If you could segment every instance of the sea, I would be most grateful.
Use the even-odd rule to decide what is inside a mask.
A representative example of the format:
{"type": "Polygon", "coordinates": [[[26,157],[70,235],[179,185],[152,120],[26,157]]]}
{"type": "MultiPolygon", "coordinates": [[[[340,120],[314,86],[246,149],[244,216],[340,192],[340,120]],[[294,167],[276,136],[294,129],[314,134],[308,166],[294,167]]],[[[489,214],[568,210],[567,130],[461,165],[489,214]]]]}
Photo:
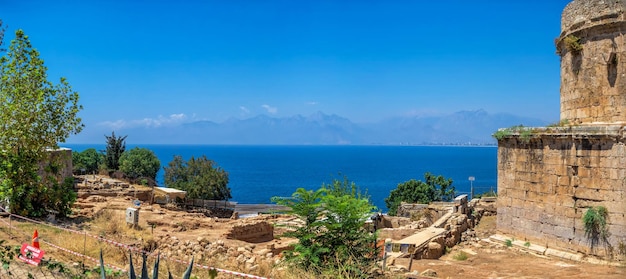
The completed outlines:
{"type": "MultiPolygon", "coordinates": [[[[198,157],[205,155],[228,173],[232,200],[242,204],[269,204],[273,196],[288,197],[298,188],[317,189],[324,183],[329,184],[335,179],[352,181],[363,191],[369,195],[372,203],[382,212],[387,212],[384,200],[398,184],[414,179],[425,181],[424,176],[426,172],[452,179],[458,194],[469,194],[472,187],[475,194],[490,191],[497,191],[497,147],[493,146],[386,146],[370,145],[358,146],[348,145],[328,146],[218,145],[137,145],[127,144],[126,150],[136,147],[151,149],[161,162],[161,169],[157,176],[157,184],[163,185],[163,168],[178,154],[186,160],[193,156],[198,157]]],[[[104,150],[105,144],[63,144],[62,147],[67,147],[79,152],[89,148],[104,150]]]]}

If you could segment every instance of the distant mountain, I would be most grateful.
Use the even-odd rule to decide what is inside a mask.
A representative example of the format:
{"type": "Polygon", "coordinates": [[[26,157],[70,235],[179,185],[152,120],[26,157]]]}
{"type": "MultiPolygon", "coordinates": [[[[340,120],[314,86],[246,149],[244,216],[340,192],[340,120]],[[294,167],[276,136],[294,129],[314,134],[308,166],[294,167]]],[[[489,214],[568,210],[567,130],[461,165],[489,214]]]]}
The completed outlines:
{"type": "Polygon", "coordinates": [[[347,119],[336,115],[329,115],[319,112],[307,117],[299,115],[282,118],[275,118],[263,115],[241,120],[231,119],[219,124],[212,123],[208,125],[204,122],[195,122],[184,124],[184,132],[195,136],[191,139],[194,143],[204,143],[253,144],[350,144],[361,131],[359,126],[347,119]]]}
{"type": "Polygon", "coordinates": [[[199,121],[170,126],[135,128],[127,128],[114,132],[121,135],[129,135],[129,139],[138,143],[171,144],[264,144],[332,145],[353,144],[391,144],[395,145],[406,144],[416,145],[421,144],[496,144],[491,136],[497,129],[522,124],[526,126],[545,126],[546,122],[538,119],[522,117],[504,113],[490,114],[483,110],[462,111],[442,116],[422,116],[389,118],[378,123],[362,124],[353,123],[348,119],[334,114],[330,115],[320,112],[307,116],[297,115],[289,117],[273,117],[261,115],[245,119],[232,118],[220,123],[208,121],[199,121]]]}
{"type": "Polygon", "coordinates": [[[475,111],[461,111],[448,115],[435,117],[431,116],[425,117],[421,116],[411,117],[405,117],[389,119],[373,126],[373,130],[378,131],[381,143],[408,144],[495,144],[495,140],[491,136],[497,129],[522,124],[526,126],[543,126],[547,124],[545,120],[523,117],[502,113],[494,114],[490,114],[483,110],[477,110],[475,111]]]}

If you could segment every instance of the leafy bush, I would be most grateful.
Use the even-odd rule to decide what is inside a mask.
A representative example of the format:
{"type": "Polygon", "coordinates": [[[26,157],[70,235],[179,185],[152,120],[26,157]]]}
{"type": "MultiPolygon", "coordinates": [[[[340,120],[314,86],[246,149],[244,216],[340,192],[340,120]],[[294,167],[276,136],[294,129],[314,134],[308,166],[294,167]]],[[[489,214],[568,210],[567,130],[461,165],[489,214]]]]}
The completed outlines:
{"type": "Polygon", "coordinates": [[[587,210],[582,219],[585,231],[585,234],[589,241],[592,248],[596,246],[600,241],[607,242],[608,234],[607,221],[608,213],[607,209],[603,206],[599,206],[595,207],[592,207],[587,210]]]}
{"type": "Polygon", "coordinates": [[[64,179],[63,183],[58,183],[56,179],[50,179],[50,187],[45,188],[45,192],[41,195],[43,204],[44,204],[46,209],[57,211],[59,216],[65,216],[70,215],[72,211],[71,208],[72,204],[76,201],[77,194],[74,190],[74,177],[68,177],[64,179]]]}
{"type": "Polygon", "coordinates": [[[530,140],[532,136],[534,131],[533,128],[529,127],[525,127],[522,125],[516,125],[508,128],[500,129],[493,134],[492,136],[498,140],[500,140],[506,137],[510,136],[514,134],[518,134],[522,142],[528,143],[530,140]]]}
{"type": "Polygon", "coordinates": [[[527,143],[529,142],[532,136],[533,132],[531,129],[527,128],[523,129],[522,128],[519,132],[519,135],[522,142],[527,143]]]}
{"type": "Polygon", "coordinates": [[[292,251],[285,251],[285,258],[288,263],[300,268],[304,268],[321,275],[331,272],[337,272],[349,278],[363,278],[368,276],[364,273],[376,262],[376,250],[373,245],[376,239],[375,235],[365,229],[364,224],[375,208],[370,202],[368,197],[360,193],[356,185],[345,179],[341,181],[336,180],[331,184],[324,184],[316,191],[299,188],[289,198],[273,197],[272,201],[290,208],[293,213],[304,222],[304,226],[291,228],[295,230],[284,234],[286,236],[293,237],[299,240],[292,251]]]}
{"type": "Polygon", "coordinates": [[[119,170],[123,172],[128,177],[132,179],[143,177],[147,177],[153,180],[156,179],[156,175],[160,168],[160,162],[156,155],[151,150],[144,148],[135,147],[135,148],[123,153],[119,159],[119,170]]]}
{"type": "Polygon", "coordinates": [[[82,174],[83,170],[86,174],[98,172],[100,166],[104,161],[104,154],[100,153],[93,148],[89,148],[81,152],[73,151],[72,154],[73,174],[82,174]]]}
{"type": "Polygon", "coordinates": [[[575,54],[580,53],[583,49],[583,45],[579,42],[582,40],[578,37],[573,35],[568,35],[568,36],[564,38],[564,41],[566,49],[571,52],[575,54]]]}
{"type": "Polygon", "coordinates": [[[397,214],[397,209],[401,202],[427,204],[434,201],[449,201],[453,199],[455,195],[455,190],[452,179],[445,179],[442,175],[436,176],[428,172],[424,173],[425,182],[412,179],[403,183],[398,184],[397,188],[391,191],[389,196],[384,200],[388,209],[388,214],[393,216],[397,214]]]}
{"type": "Polygon", "coordinates": [[[507,128],[503,129],[500,129],[498,130],[492,135],[495,139],[500,140],[506,137],[511,135],[511,130],[507,128]]]}
{"type": "Polygon", "coordinates": [[[509,239],[505,240],[505,246],[510,247],[512,247],[512,244],[513,240],[512,239],[509,239]]]}
{"type": "Polygon", "coordinates": [[[185,163],[181,156],[174,156],[174,159],[164,168],[165,172],[164,177],[166,186],[168,187],[187,191],[187,197],[194,199],[202,199],[225,200],[232,198],[230,189],[227,185],[229,181],[228,173],[219,167],[215,166],[214,162],[203,155],[202,157],[196,158],[192,157],[185,163]]]}

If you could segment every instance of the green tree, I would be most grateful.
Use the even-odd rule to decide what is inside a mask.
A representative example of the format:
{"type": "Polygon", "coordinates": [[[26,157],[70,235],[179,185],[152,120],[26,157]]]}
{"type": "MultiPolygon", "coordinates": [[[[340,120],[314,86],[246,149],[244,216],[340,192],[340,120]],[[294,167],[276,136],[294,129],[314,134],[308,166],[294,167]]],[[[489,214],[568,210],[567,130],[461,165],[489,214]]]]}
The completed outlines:
{"type": "Polygon", "coordinates": [[[111,136],[105,136],[106,140],[105,161],[105,165],[109,171],[109,172],[113,172],[119,170],[119,160],[122,155],[125,151],[126,147],[125,144],[125,140],[127,136],[116,137],[113,131],[111,136]]]}
{"type": "Polygon", "coordinates": [[[54,186],[48,176],[57,174],[48,172],[58,169],[56,165],[48,168],[44,162],[47,158],[48,150],[58,148],[58,143],[66,140],[69,135],[78,133],[84,128],[77,113],[83,108],[78,104],[79,96],[70,86],[64,77],[56,85],[47,80],[47,69],[37,50],[33,48],[28,38],[22,30],[17,30],[5,56],[0,59],[0,198],[10,200],[11,210],[16,213],[34,216],[42,215],[46,208],[51,208],[57,203],[71,204],[74,199],[70,196],[73,189],[67,189],[70,183],[61,183],[56,187],[64,187],[58,191],[69,196],[58,199],[54,196],[45,197],[54,186]]]}
{"type": "Polygon", "coordinates": [[[160,162],[156,155],[151,150],[144,148],[136,147],[122,154],[119,160],[119,170],[123,172],[127,176],[132,179],[136,179],[142,177],[146,177],[155,180],[160,167],[160,162]]]}
{"type": "Polygon", "coordinates": [[[397,209],[401,202],[427,204],[434,201],[449,201],[453,199],[455,195],[455,190],[452,179],[447,179],[440,175],[436,176],[428,172],[424,173],[425,182],[414,179],[398,184],[397,188],[391,191],[389,196],[384,200],[388,209],[388,214],[394,216],[397,214],[397,209]]]}
{"type": "Polygon", "coordinates": [[[338,272],[334,275],[346,275],[350,278],[363,278],[368,277],[364,271],[369,269],[376,261],[376,250],[374,246],[376,236],[365,228],[364,223],[371,215],[375,208],[366,196],[360,193],[357,186],[344,178],[343,182],[335,179],[332,184],[323,184],[321,188],[315,191],[299,188],[288,198],[273,197],[272,201],[291,208],[291,212],[304,222],[304,226],[294,228],[295,230],[285,235],[299,240],[292,251],[285,251],[286,260],[294,265],[322,274],[338,272]]]}
{"type": "Polygon", "coordinates": [[[164,167],[165,173],[164,177],[166,186],[172,188],[183,190],[187,192],[187,197],[195,199],[227,200],[232,198],[230,189],[227,185],[229,181],[228,173],[219,167],[217,167],[213,161],[204,156],[197,158],[192,157],[185,163],[181,156],[177,155],[168,165],[168,167],[164,167]]]}
{"type": "Polygon", "coordinates": [[[81,152],[73,151],[72,154],[73,171],[75,174],[79,174],[83,172],[88,173],[93,173],[97,172],[100,166],[104,160],[104,155],[93,148],[89,148],[81,152]]]}

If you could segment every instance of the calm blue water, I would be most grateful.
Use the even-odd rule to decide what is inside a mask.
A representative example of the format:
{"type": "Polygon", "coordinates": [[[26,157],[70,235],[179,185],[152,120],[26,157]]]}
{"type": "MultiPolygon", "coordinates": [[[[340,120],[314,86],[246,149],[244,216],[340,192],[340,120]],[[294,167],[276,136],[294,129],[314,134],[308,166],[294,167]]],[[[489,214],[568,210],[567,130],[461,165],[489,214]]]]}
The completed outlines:
{"type": "MultiPolygon", "coordinates": [[[[153,151],[161,161],[161,165],[165,166],[172,160],[174,155],[181,155],[185,160],[193,156],[197,157],[205,155],[229,173],[232,200],[241,203],[270,203],[271,196],[290,196],[297,188],[316,189],[323,183],[330,183],[334,178],[341,179],[344,175],[370,194],[373,204],[383,211],[387,211],[384,200],[398,184],[411,179],[424,180],[423,174],[427,172],[453,179],[453,184],[459,192],[469,193],[470,189],[469,175],[475,177],[473,184],[476,193],[487,191],[492,188],[496,191],[497,177],[497,147],[421,146],[238,146],[216,145],[138,145],[153,151]]],[[[79,145],[66,144],[63,145],[79,152],[88,148],[104,149],[104,145],[79,145]]],[[[163,181],[163,170],[156,177],[160,185],[163,181]]],[[[128,144],[127,150],[135,146],[128,144]]]]}

